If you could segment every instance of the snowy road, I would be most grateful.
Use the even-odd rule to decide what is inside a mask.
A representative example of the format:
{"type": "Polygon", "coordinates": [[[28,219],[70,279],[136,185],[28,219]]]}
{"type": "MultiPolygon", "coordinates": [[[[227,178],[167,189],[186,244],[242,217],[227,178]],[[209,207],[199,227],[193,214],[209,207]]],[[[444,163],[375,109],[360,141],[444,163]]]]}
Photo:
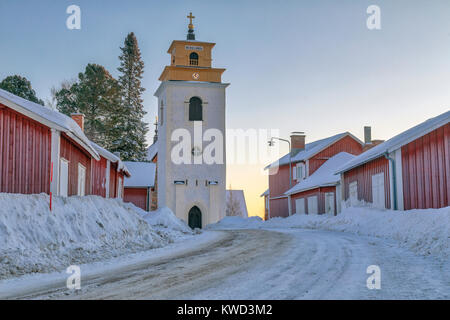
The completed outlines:
{"type": "Polygon", "coordinates": [[[56,299],[423,299],[450,299],[450,265],[427,257],[420,257],[385,240],[335,232],[297,229],[284,229],[282,230],[225,230],[225,235],[206,245],[191,248],[187,251],[170,252],[156,261],[150,259],[146,262],[134,263],[118,269],[96,274],[82,279],[82,289],[74,294],[60,285],[48,286],[7,298],[56,299]],[[369,276],[366,272],[368,265],[378,265],[381,269],[381,290],[369,290],[366,286],[366,281],[369,276]]]}

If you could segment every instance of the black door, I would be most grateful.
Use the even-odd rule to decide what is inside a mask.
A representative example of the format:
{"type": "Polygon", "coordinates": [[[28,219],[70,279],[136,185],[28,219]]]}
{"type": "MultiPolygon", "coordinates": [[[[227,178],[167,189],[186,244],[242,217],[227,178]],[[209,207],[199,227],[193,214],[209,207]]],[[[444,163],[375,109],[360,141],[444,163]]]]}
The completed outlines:
{"type": "Polygon", "coordinates": [[[189,219],[188,223],[191,228],[193,229],[197,228],[201,229],[202,227],[202,215],[200,209],[196,206],[195,206],[191,208],[189,212],[189,219]]]}

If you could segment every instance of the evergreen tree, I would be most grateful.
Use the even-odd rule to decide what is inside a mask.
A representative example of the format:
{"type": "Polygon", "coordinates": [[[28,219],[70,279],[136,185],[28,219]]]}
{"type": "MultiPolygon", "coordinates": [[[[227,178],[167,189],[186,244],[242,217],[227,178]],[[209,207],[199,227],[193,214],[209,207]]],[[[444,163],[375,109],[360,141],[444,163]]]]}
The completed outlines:
{"type": "Polygon", "coordinates": [[[84,73],[78,74],[78,81],[73,84],[69,87],[63,86],[55,95],[58,110],[67,115],[74,113],[83,113],[85,117],[84,131],[87,137],[91,140],[107,149],[114,150],[114,134],[117,129],[120,112],[120,88],[117,80],[113,78],[107,70],[102,66],[95,64],[88,64],[84,73]]]}
{"type": "Polygon", "coordinates": [[[121,66],[117,69],[120,73],[119,82],[122,97],[121,104],[121,117],[122,125],[121,130],[116,130],[113,151],[119,151],[124,160],[146,161],[146,136],[148,129],[148,125],[142,120],[146,113],[143,106],[142,94],[145,90],[141,85],[144,68],[144,63],[141,58],[141,55],[137,40],[134,33],[129,33],[124,42],[124,46],[120,48],[122,52],[119,57],[121,66]]]}
{"type": "Polygon", "coordinates": [[[28,100],[39,104],[44,105],[43,101],[37,98],[36,93],[32,88],[31,83],[24,77],[17,75],[9,76],[4,79],[0,84],[0,88],[18,96],[28,100]]]}

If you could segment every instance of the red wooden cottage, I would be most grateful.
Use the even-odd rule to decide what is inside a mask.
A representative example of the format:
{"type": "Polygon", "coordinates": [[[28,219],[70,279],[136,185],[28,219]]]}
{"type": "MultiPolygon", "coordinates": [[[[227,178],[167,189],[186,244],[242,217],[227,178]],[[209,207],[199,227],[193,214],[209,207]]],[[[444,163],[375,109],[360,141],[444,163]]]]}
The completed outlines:
{"type": "Polygon", "coordinates": [[[75,120],[59,112],[16,96],[6,91],[0,89],[0,192],[29,194],[42,193],[64,196],[97,194],[103,196],[107,195],[98,189],[98,185],[102,183],[97,172],[101,157],[90,141],[84,134],[82,129],[83,125],[81,115],[74,115],[75,120]]]}
{"type": "Polygon", "coordinates": [[[93,164],[93,184],[92,186],[93,190],[92,194],[99,195],[108,198],[124,198],[124,180],[131,175],[129,170],[123,161],[122,162],[118,156],[92,142],[91,143],[100,156],[100,161],[92,160],[93,164]]]}
{"type": "Polygon", "coordinates": [[[292,213],[291,201],[288,201],[289,195],[284,194],[297,183],[310,176],[324,164],[328,160],[335,155],[341,152],[346,152],[350,154],[357,155],[362,152],[363,142],[348,132],[345,132],[317,141],[305,144],[305,135],[297,134],[291,135],[291,147],[292,151],[275,162],[264,168],[269,171],[269,187],[266,205],[266,209],[268,213],[268,218],[279,217],[286,217],[292,213]],[[289,169],[289,159],[292,167],[292,179],[290,179],[289,169]]]}
{"type": "Polygon", "coordinates": [[[131,177],[125,179],[124,202],[130,202],[144,210],[148,211],[152,210],[151,205],[152,193],[154,192],[156,171],[156,164],[149,162],[124,162],[131,173],[131,177]]]}
{"type": "Polygon", "coordinates": [[[285,193],[290,199],[293,212],[297,214],[327,214],[336,215],[340,210],[341,189],[340,184],[340,175],[335,171],[354,158],[356,156],[345,152],[341,152],[329,159],[312,174],[299,182],[285,193]]]}
{"type": "Polygon", "coordinates": [[[404,210],[423,208],[439,208],[449,206],[450,192],[450,111],[428,120],[394,137],[356,157],[339,170],[343,184],[343,200],[347,201],[348,205],[356,205],[361,202],[372,203],[374,207],[404,210]]]}

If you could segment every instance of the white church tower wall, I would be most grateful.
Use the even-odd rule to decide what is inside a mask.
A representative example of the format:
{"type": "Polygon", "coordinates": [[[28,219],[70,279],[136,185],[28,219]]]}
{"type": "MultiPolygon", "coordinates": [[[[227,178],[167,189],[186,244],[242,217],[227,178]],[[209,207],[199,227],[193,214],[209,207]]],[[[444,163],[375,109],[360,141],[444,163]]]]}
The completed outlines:
{"type": "Polygon", "coordinates": [[[206,42],[194,41],[193,26],[191,21],[189,28],[188,41],[173,41],[168,51],[171,55],[171,65],[165,68],[160,78],[161,83],[155,94],[158,99],[159,131],[158,140],[158,206],[167,206],[180,218],[187,222],[192,227],[204,227],[208,224],[216,222],[225,216],[226,204],[226,168],[225,135],[226,89],[229,84],[221,83],[221,76],[225,69],[211,68],[211,51],[215,44],[206,42]],[[183,149],[184,155],[188,154],[189,160],[179,164],[180,153],[172,151],[179,145],[182,139],[178,136],[179,132],[189,133],[188,148],[183,149]],[[207,151],[212,144],[221,150],[215,150],[214,155],[220,154],[223,156],[215,158],[216,162],[210,164],[207,151]],[[215,137],[209,140],[204,135],[209,132],[215,137]],[[216,139],[222,140],[217,143],[216,139]]]}

